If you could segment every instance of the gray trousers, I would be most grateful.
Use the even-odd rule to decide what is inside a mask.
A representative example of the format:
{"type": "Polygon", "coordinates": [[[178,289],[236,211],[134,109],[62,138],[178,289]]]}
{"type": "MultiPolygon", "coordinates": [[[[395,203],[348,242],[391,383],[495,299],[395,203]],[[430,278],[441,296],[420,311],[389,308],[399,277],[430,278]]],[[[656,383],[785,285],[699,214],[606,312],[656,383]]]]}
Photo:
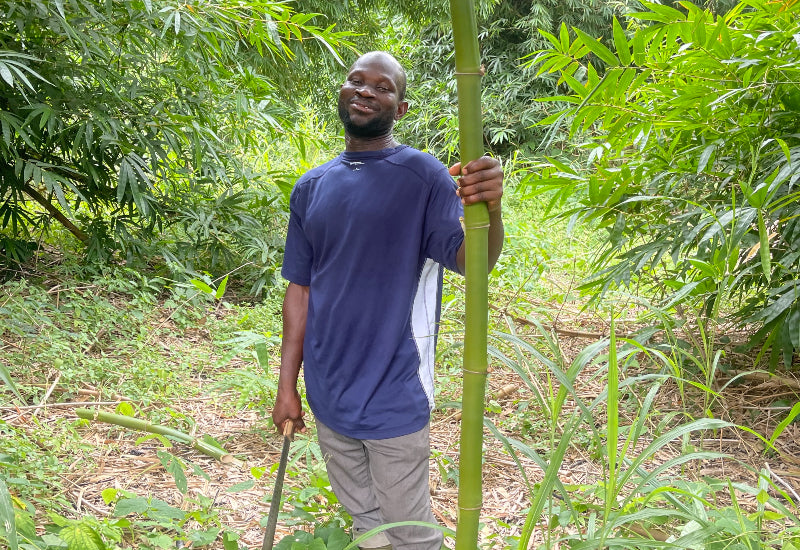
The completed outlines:
{"type": "MultiPolygon", "coordinates": [[[[428,426],[417,432],[400,437],[375,440],[357,440],[340,434],[316,421],[319,443],[325,459],[330,482],[336,496],[353,519],[354,531],[358,534],[387,523],[412,520],[437,524],[431,509],[429,486],[429,469],[430,447],[428,426]]],[[[394,550],[441,550],[443,538],[441,531],[427,527],[405,526],[388,529],[385,533],[394,550]]]]}

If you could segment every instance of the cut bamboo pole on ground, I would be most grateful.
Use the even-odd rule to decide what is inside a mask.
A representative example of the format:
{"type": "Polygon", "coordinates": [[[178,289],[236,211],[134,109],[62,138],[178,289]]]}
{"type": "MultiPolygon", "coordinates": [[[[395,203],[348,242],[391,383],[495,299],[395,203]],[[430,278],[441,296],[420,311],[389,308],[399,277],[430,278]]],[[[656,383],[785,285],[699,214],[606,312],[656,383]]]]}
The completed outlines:
{"type": "MultiPolygon", "coordinates": [[[[480,513],[482,505],[482,471],[483,417],[487,371],[488,291],[488,243],[489,215],[485,202],[466,206],[464,214],[466,256],[465,271],[465,312],[466,316],[463,365],[462,420],[459,460],[459,477],[458,516],[455,550],[474,550],[477,546],[480,513]]],[[[480,99],[481,95],[481,69],[474,6],[470,0],[451,0],[450,5],[454,39],[458,101],[460,158],[462,167],[483,155],[483,137],[480,99]]]]}
{"type": "Polygon", "coordinates": [[[74,411],[78,417],[88,420],[109,423],[133,430],[156,434],[170,437],[182,443],[187,444],[200,453],[213,458],[223,463],[240,466],[244,463],[226,451],[197,438],[193,437],[178,430],[164,426],[155,424],[145,420],[123,415],[116,414],[103,411],[79,408],[74,411]]]}

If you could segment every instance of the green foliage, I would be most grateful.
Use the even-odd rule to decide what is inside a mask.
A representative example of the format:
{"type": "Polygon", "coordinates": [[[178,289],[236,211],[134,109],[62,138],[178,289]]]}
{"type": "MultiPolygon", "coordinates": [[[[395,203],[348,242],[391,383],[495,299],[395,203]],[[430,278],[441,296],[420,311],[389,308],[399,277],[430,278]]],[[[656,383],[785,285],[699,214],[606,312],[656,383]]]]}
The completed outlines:
{"type": "Polygon", "coordinates": [[[18,550],[18,541],[16,525],[16,516],[15,511],[12,505],[10,494],[4,479],[0,478],[0,528],[1,526],[0,535],[5,536],[11,550],[18,550]]]}
{"type": "Polygon", "coordinates": [[[790,365],[792,351],[800,347],[800,301],[797,293],[798,227],[798,190],[800,147],[796,131],[800,120],[800,55],[796,37],[800,29],[799,4],[747,0],[722,17],[683,1],[676,7],[644,3],[648,11],[631,15],[630,30],[614,21],[613,40],[597,41],[591,34],[562,25],[559,33],[541,32],[553,48],[539,52],[528,64],[542,75],[556,74],[570,92],[548,99],[570,105],[544,120],[555,129],[568,124],[570,135],[581,139],[588,158],[586,165],[550,158],[528,182],[536,192],[552,192],[552,205],[561,215],[590,221],[606,231],[606,242],[594,260],[595,275],[582,287],[598,299],[611,288],[639,281],[670,306],[701,304],[703,314],[712,319],[722,308],[733,304],[736,320],[761,326],[753,341],[772,345],[774,365],[782,355],[790,365]],[[599,57],[608,68],[602,70],[592,63],[599,57]]]}
{"type": "Polygon", "coordinates": [[[313,534],[309,532],[298,530],[293,533],[282,538],[275,546],[275,550],[344,550],[351,542],[351,537],[339,526],[323,525],[319,525],[315,527],[313,534]]]}
{"type": "Polygon", "coordinates": [[[346,46],[348,33],[314,25],[314,16],[296,12],[288,4],[266,0],[241,3],[224,0],[183,5],[159,0],[108,2],[100,0],[3,0],[0,4],[0,97],[0,214],[6,257],[19,261],[25,254],[9,245],[48,229],[56,219],[84,244],[90,258],[105,260],[117,247],[133,257],[142,252],[149,240],[166,226],[177,225],[210,262],[219,261],[222,245],[238,232],[266,232],[272,227],[245,209],[267,217],[274,194],[265,198],[267,175],[253,172],[245,154],[280,132],[292,114],[287,87],[281,87],[280,76],[292,69],[301,70],[309,55],[346,46]]]}
{"type": "MultiPolygon", "coordinates": [[[[508,156],[517,148],[528,152],[539,149],[545,132],[534,125],[553,111],[549,106],[534,103],[536,98],[554,94],[557,80],[536,78],[535,72],[520,64],[520,58],[549,44],[538,32],[539,27],[555,33],[558,24],[579,25],[595,36],[610,36],[612,15],[629,12],[628,3],[594,2],[584,0],[523,2],[518,0],[499,2],[482,0],[475,3],[478,18],[481,59],[486,68],[481,99],[484,112],[484,134],[486,149],[508,156]]],[[[433,153],[444,160],[455,156],[458,141],[453,48],[449,13],[439,1],[419,0],[387,3],[383,0],[371,0],[355,3],[334,3],[315,0],[302,0],[298,5],[302,11],[325,13],[332,21],[352,21],[351,27],[364,34],[353,39],[359,50],[385,49],[395,54],[407,69],[409,80],[408,97],[410,104],[409,114],[398,124],[396,133],[405,142],[433,153]]],[[[310,101],[329,124],[338,124],[335,111],[337,85],[344,75],[322,59],[317,62],[313,83],[302,80],[301,88],[307,89],[310,101]],[[330,82],[329,86],[320,86],[320,82],[330,82]]],[[[346,64],[353,61],[354,52],[345,52],[346,64]]]]}
{"type": "MultiPolygon", "coordinates": [[[[576,0],[564,2],[546,0],[534,2],[512,1],[478,5],[478,20],[481,57],[486,73],[482,82],[482,103],[484,119],[484,140],[486,149],[502,155],[511,155],[516,149],[528,154],[550,146],[545,131],[535,125],[552,113],[552,106],[535,102],[539,98],[557,93],[557,78],[537,76],[535,70],[519,61],[531,52],[550,46],[538,31],[556,32],[559,24],[579,26],[594,36],[610,38],[612,15],[628,12],[628,3],[595,2],[576,0]]],[[[409,115],[399,125],[399,132],[407,142],[426,148],[442,158],[455,156],[458,140],[456,124],[456,95],[451,30],[435,21],[419,30],[400,31],[398,40],[404,50],[399,52],[403,60],[408,60],[410,80],[409,91],[411,105],[409,115]]]]}
{"type": "Polygon", "coordinates": [[[549,525],[542,549],[564,544],[580,549],[607,548],[782,548],[799,534],[800,522],[793,498],[773,482],[768,472],[755,472],[757,487],[709,478],[694,482],[674,472],[686,472],[706,460],[724,458],[723,454],[700,450],[688,443],[690,434],[696,437],[713,430],[738,428],[727,422],[711,418],[657,422],[656,398],[670,376],[654,374],[623,376],[642,353],[658,362],[666,358],[659,349],[633,339],[619,340],[614,336],[583,348],[571,363],[563,358],[559,341],[540,325],[532,342],[510,333],[496,335],[499,346],[490,350],[493,356],[515,371],[534,394],[548,425],[549,446],[544,450],[533,447],[527,439],[505,436],[488,418],[485,424],[517,462],[529,492],[530,506],[520,535],[511,541],[512,547],[527,548],[542,514],[549,525]],[[567,485],[558,478],[567,450],[578,441],[581,433],[587,433],[597,443],[593,457],[601,462],[603,474],[598,482],[588,485],[567,485]],[[591,366],[606,378],[606,387],[597,397],[586,399],[576,387],[579,378],[591,366]],[[534,483],[527,477],[519,456],[532,460],[544,472],[542,481],[534,483]],[[742,494],[754,496],[759,504],[757,511],[745,512],[738,502],[742,494]],[[676,455],[668,448],[681,443],[681,452],[676,455]],[[574,402],[574,407],[565,407],[568,399],[574,402]],[[500,347],[512,350],[510,354],[500,351],[500,347]],[[629,424],[622,419],[630,415],[629,424]],[[619,414],[625,408],[629,415],[619,414]]]}

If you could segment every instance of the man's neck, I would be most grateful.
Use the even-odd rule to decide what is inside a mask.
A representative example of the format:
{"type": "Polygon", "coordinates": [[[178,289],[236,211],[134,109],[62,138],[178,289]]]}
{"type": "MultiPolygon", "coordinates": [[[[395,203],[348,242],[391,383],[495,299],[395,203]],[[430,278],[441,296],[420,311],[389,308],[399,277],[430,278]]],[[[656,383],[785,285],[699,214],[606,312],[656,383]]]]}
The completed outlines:
{"type": "Polygon", "coordinates": [[[345,133],[345,150],[350,152],[369,151],[376,151],[395,147],[399,145],[391,133],[380,136],[369,138],[365,138],[352,136],[345,133]]]}

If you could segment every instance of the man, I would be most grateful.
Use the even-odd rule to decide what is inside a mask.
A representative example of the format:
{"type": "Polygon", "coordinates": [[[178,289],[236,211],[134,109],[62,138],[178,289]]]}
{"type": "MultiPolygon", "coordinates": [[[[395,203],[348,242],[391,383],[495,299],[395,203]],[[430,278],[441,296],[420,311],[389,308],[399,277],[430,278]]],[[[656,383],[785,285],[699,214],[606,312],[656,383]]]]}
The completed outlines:
{"type": "MultiPolygon", "coordinates": [[[[441,298],[442,266],[464,273],[464,234],[459,220],[464,205],[485,201],[490,212],[489,265],[493,267],[502,249],[503,231],[500,210],[503,175],[497,160],[485,157],[447,169],[431,156],[394,141],[393,124],[407,113],[405,72],[395,58],[384,52],[369,52],[354,62],[340,90],[338,112],[345,129],[345,151],[337,158],[304,174],[298,181],[291,196],[289,225],[282,274],[289,282],[283,306],[284,327],[279,383],[272,419],[281,433],[285,422],[292,419],[295,430],[306,431],[296,382],[303,362],[308,402],[315,416],[320,446],[326,458],[329,477],[335,493],[352,518],[356,535],[386,523],[413,520],[435,523],[428,490],[429,439],[428,426],[433,403],[433,364],[441,298]],[[460,174],[457,187],[450,175],[460,174]]],[[[390,543],[395,550],[440,550],[442,539],[440,531],[427,527],[397,527],[361,544],[362,548],[378,548],[390,543]]]]}

